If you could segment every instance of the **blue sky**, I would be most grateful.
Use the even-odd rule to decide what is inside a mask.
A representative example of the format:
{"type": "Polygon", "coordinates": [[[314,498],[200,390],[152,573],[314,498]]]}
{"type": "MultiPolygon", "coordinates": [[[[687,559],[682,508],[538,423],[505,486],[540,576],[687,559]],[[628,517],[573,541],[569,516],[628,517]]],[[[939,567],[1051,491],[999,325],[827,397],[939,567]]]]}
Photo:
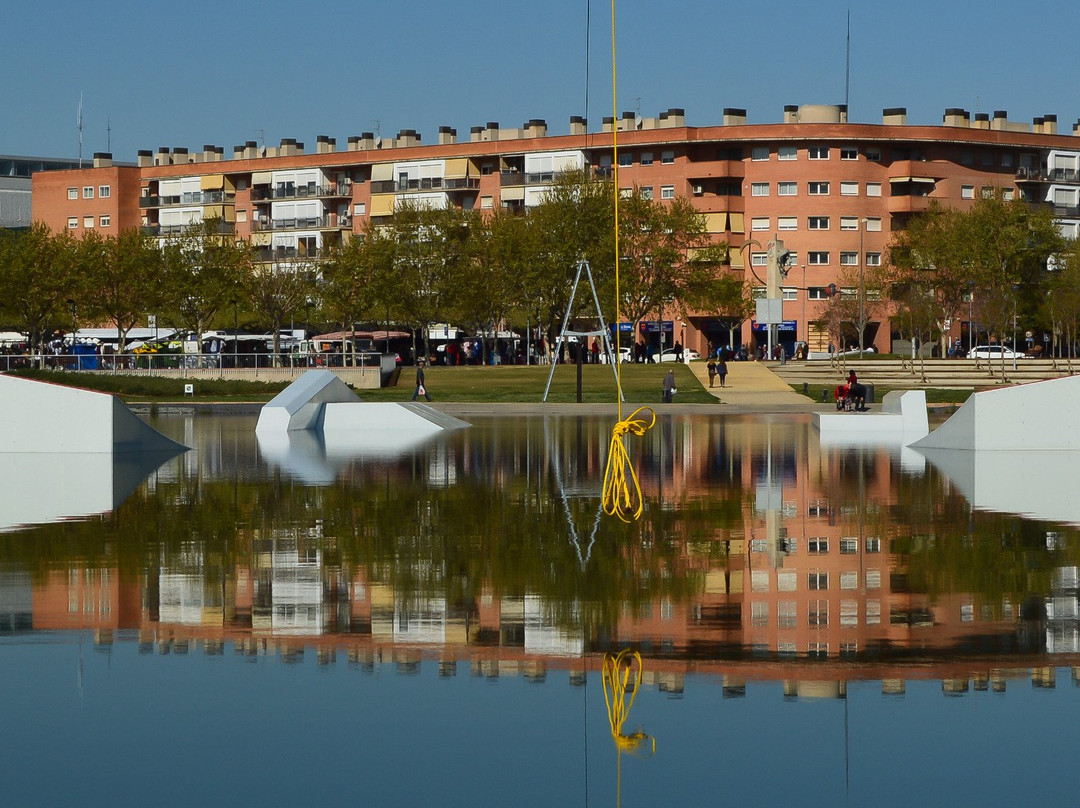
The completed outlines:
{"type": "MultiPolygon", "coordinates": [[[[67,0],[5,3],[2,22],[4,80],[0,84],[0,153],[65,157],[77,155],[76,110],[83,94],[84,156],[107,149],[109,124],[115,159],[133,161],[138,148],[232,146],[251,139],[272,144],[291,136],[313,148],[316,134],[328,134],[343,145],[349,136],[376,130],[389,137],[403,128],[417,129],[429,144],[441,124],[456,127],[460,136],[490,120],[514,128],[531,118],[545,118],[553,135],[567,132],[569,116],[585,114],[586,0],[457,0],[327,2],[194,0],[173,7],[119,0],[89,4],[67,0]]],[[[843,103],[845,82],[845,21],[851,8],[850,120],[878,124],[883,107],[906,106],[910,123],[939,123],[946,106],[986,112],[1004,108],[1015,122],[1057,113],[1060,131],[1068,132],[1080,113],[1080,53],[1072,33],[1080,28],[1080,3],[1055,0],[1039,3],[912,0],[906,4],[778,0],[728,4],[713,0],[617,0],[619,108],[652,116],[671,107],[685,107],[689,125],[719,124],[724,106],[746,108],[750,123],[779,122],[784,104],[843,103]]],[[[596,124],[612,111],[609,1],[592,0],[589,119],[596,124]]]]}

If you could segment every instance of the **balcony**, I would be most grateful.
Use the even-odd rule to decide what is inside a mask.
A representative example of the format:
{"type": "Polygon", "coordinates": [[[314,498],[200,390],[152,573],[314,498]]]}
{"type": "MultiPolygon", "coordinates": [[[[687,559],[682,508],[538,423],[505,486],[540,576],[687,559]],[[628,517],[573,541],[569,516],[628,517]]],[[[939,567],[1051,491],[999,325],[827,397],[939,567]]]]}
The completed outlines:
{"type": "Polygon", "coordinates": [[[518,171],[504,171],[500,173],[500,187],[515,186],[520,186],[525,184],[525,173],[518,171]]]}
{"type": "Polygon", "coordinates": [[[891,214],[909,214],[925,212],[929,208],[931,201],[931,197],[927,196],[903,195],[905,196],[892,196],[888,198],[888,212],[891,214]]]}
{"type": "Polygon", "coordinates": [[[1027,167],[1019,167],[1016,172],[1015,179],[1019,182],[1047,182],[1048,178],[1046,172],[1039,168],[1027,167]]]}
{"type": "Polygon", "coordinates": [[[235,200],[223,191],[198,191],[184,193],[180,195],[164,196],[149,196],[139,197],[139,208],[151,208],[177,206],[188,206],[231,203],[235,200]]]}
{"type": "Polygon", "coordinates": [[[342,229],[351,227],[351,217],[332,214],[319,217],[303,217],[272,219],[258,219],[251,222],[251,232],[283,231],[290,230],[342,229]]]}
{"type": "Polygon", "coordinates": [[[444,188],[448,191],[459,191],[478,190],[480,186],[480,177],[467,177],[465,178],[452,178],[444,180],[444,188]]]}
{"type": "Polygon", "coordinates": [[[352,191],[352,183],[339,183],[335,185],[320,186],[315,183],[297,186],[291,183],[286,183],[274,187],[258,186],[252,188],[250,194],[252,201],[264,201],[303,198],[351,197],[352,191]]]}
{"type": "Polygon", "coordinates": [[[230,235],[235,234],[235,223],[221,220],[217,220],[217,226],[212,229],[205,223],[166,225],[143,225],[140,229],[144,235],[159,237],[179,236],[184,234],[201,235],[230,235]]]}
{"type": "Polygon", "coordinates": [[[691,183],[699,180],[728,178],[741,179],[745,177],[745,167],[741,161],[725,160],[704,162],[693,162],[689,164],[688,179],[691,183]]]}
{"type": "Polygon", "coordinates": [[[319,260],[323,255],[323,250],[319,249],[311,250],[301,250],[297,247],[289,247],[279,246],[277,247],[260,247],[256,249],[255,258],[257,262],[266,263],[302,260],[319,260]]]}
{"type": "Polygon", "coordinates": [[[1058,218],[1080,218],[1080,205],[1062,205],[1054,204],[1052,207],[1054,216],[1058,218]]]}
{"type": "MultiPolygon", "coordinates": [[[[448,181],[440,177],[412,179],[407,181],[395,180],[372,181],[371,186],[371,194],[417,192],[435,190],[446,190],[448,181]]],[[[453,182],[470,182],[470,180],[461,179],[453,182]]]]}
{"type": "Polygon", "coordinates": [[[1080,173],[1076,169],[1058,168],[1052,168],[1047,173],[1047,177],[1051,182],[1060,183],[1069,183],[1073,184],[1080,183],[1080,173]]]}

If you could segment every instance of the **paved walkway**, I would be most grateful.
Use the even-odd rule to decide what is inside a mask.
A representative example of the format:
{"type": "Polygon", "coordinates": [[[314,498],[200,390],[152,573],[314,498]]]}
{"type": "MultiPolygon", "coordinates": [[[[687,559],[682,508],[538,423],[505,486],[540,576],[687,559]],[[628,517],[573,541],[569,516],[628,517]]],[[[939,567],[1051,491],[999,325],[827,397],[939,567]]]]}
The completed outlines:
{"type": "Polygon", "coordinates": [[[747,411],[810,412],[817,408],[812,400],[795,392],[765,364],[752,361],[733,361],[727,363],[728,371],[725,387],[721,388],[717,377],[714,388],[709,389],[707,362],[698,361],[688,364],[691,371],[695,373],[704,388],[722,402],[731,405],[733,409],[743,409],[747,411]]]}

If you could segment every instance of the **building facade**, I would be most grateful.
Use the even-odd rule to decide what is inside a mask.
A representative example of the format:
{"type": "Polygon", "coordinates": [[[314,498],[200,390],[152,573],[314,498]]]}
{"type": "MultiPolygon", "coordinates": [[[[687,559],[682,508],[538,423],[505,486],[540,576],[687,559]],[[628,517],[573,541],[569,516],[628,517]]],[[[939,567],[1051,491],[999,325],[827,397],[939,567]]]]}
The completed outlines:
{"type": "Polygon", "coordinates": [[[32,211],[32,177],[35,173],[78,168],[80,164],[79,160],[5,155],[0,155],[0,229],[23,228],[29,227],[33,220],[32,211]]]}
{"type": "MultiPolygon", "coordinates": [[[[213,216],[226,231],[251,241],[263,261],[310,258],[362,230],[365,221],[384,222],[401,202],[467,210],[526,209],[539,204],[559,171],[586,168],[657,200],[687,198],[703,216],[712,239],[730,244],[731,266],[764,295],[769,242],[780,238],[793,256],[781,285],[783,309],[778,338],[790,350],[797,340],[824,351],[830,339],[820,320],[830,285],[852,295],[852,280],[886,260],[891,235],[935,201],[962,208],[990,192],[1052,206],[1061,231],[1073,239],[1080,234],[1080,121],[1070,134],[1058,134],[1056,116],[1037,117],[1031,125],[1010,122],[1004,111],[972,116],[963,109],[946,109],[941,126],[909,125],[904,108],[885,109],[879,124],[850,123],[844,106],[788,106],[779,124],[748,124],[745,109],[725,109],[721,126],[687,127],[682,109],[670,109],[654,118],[605,119],[601,132],[590,132],[583,118],[572,117],[569,135],[549,135],[545,121],[533,119],[519,129],[505,129],[494,123],[473,127],[465,141],[451,127],[441,127],[435,144],[423,144],[415,130],[402,130],[396,138],[350,137],[344,150],[331,137],[319,136],[313,153],[291,138],[269,148],[250,142],[235,147],[229,160],[221,147],[208,145],[195,154],[182,147],[139,152],[137,166],[115,166],[110,155],[96,155],[94,168],[34,175],[35,218],[57,229],[141,227],[164,239],[213,216]]],[[[688,348],[756,343],[761,332],[755,321],[736,322],[704,312],[688,312],[684,320],[663,323],[667,344],[680,337],[688,348]]],[[[892,334],[887,317],[876,313],[868,324],[865,344],[890,351],[892,334]]]]}

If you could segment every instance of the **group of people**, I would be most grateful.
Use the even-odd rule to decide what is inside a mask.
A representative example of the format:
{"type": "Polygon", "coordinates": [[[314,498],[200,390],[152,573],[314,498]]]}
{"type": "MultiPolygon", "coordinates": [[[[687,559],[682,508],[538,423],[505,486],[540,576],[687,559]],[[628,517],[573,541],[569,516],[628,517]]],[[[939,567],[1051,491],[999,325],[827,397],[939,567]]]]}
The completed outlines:
{"type": "Polygon", "coordinates": [[[835,390],[836,409],[840,411],[850,407],[856,411],[866,411],[866,387],[858,382],[857,375],[853,368],[849,373],[845,384],[838,385],[835,390]]]}
{"type": "Polygon", "coordinates": [[[723,389],[726,385],[726,379],[728,372],[727,362],[722,353],[719,359],[710,357],[707,364],[707,369],[710,388],[714,387],[716,378],[719,377],[720,385],[723,389]]]}

